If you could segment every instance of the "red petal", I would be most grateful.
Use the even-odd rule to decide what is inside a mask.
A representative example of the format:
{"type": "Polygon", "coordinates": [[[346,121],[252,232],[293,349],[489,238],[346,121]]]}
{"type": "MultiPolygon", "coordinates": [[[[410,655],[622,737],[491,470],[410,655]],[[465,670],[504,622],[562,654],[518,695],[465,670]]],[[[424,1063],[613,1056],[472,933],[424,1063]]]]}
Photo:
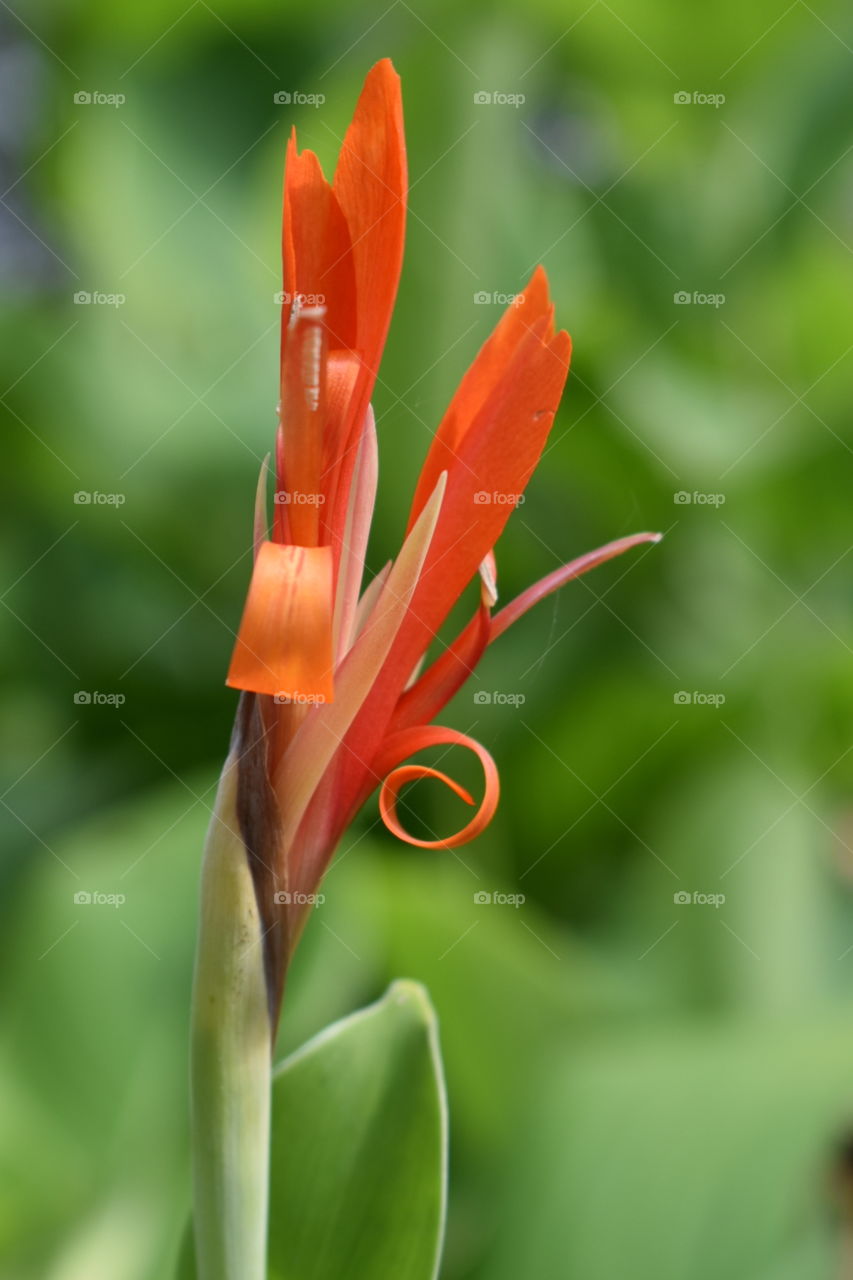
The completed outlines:
{"type": "Polygon", "coordinates": [[[478,611],[465,628],[423,674],[409,685],[399,698],[389,725],[391,733],[413,725],[429,723],[444,707],[472,674],[489,642],[491,619],[491,608],[495,601],[497,572],[494,554],[490,552],[480,566],[481,584],[481,601],[478,611]]]}
{"type": "Polygon", "coordinates": [[[441,654],[415,683],[400,696],[389,725],[389,733],[414,725],[428,723],[439,713],[472,674],[489,641],[490,619],[488,609],[482,606],[449,648],[441,654]]]}
{"type": "Polygon", "coordinates": [[[333,697],[332,614],[332,562],[329,548],[304,548],[265,542],[260,546],[226,683],[233,688],[306,701],[331,702],[333,697]]]}
{"type": "Polygon", "coordinates": [[[578,558],[554,571],[524,591],[494,617],[491,624],[489,643],[493,641],[540,600],[557,590],[569,581],[582,575],[601,564],[640,544],[659,542],[663,535],[659,533],[640,533],[616,540],[578,558]]]}

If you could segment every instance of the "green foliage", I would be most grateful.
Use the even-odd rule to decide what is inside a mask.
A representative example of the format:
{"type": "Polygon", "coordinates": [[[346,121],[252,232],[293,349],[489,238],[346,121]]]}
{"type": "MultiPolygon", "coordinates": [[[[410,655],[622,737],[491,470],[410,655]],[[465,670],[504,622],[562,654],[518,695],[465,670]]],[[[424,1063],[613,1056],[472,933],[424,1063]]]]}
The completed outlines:
{"type": "MultiPolygon", "coordinates": [[[[414,982],[396,981],[380,1002],[331,1026],[280,1065],[274,1078],[269,1263],[270,1280],[333,1280],[350,1273],[364,1280],[433,1280],[437,1273],[445,1219],[447,1139],[446,1103],[435,1016],[424,989],[414,982]]],[[[194,1280],[195,1272],[191,1248],[184,1249],[177,1280],[194,1280]]]]}

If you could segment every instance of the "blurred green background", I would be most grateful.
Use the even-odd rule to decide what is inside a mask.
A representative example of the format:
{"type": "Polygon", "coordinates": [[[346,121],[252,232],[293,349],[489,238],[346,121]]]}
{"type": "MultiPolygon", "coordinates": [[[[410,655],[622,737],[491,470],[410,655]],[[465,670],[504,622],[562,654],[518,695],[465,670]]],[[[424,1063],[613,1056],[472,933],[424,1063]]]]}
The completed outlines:
{"type": "MultiPolygon", "coordinates": [[[[254,483],[275,426],[280,168],[291,123],[330,168],[367,67],[389,54],[403,77],[412,190],[406,267],[376,399],[383,477],[370,566],[395,553],[417,469],[452,389],[502,309],[474,296],[516,293],[541,259],[575,346],[571,381],[543,463],[498,549],[504,599],[570,556],[638,528],[664,529],[663,545],[610,564],[539,607],[497,645],[445,718],[489,745],[503,774],[502,808],[486,836],[454,855],[397,847],[368,807],[346,841],[295,965],[283,1025],[283,1049],[375,996],[398,974],[425,981],[440,1015],[452,1112],[452,1198],[444,1280],[685,1280],[790,1280],[850,1274],[848,1206],[833,1169],[853,1115],[853,649],[851,645],[851,20],[841,4],[722,3],[688,9],[656,0],[607,0],[290,6],[263,0],[127,3],[16,0],[0,9],[0,266],[4,287],[0,353],[5,440],[3,842],[0,948],[0,1274],[4,1280],[163,1280],[188,1204],[186,1032],[200,846],[236,699],[222,684],[245,589],[254,483]],[[124,895],[120,907],[75,904],[78,891],[124,895]],[[275,102],[275,93],[324,95],[321,105],[275,102]],[[521,906],[475,901],[481,894],[524,894],[521,906]],[[74,101],[79,94],[124,95],[123,103],[74,101]]],[[[456,801],[424,785],[409,801],[437,831],[453,827],[456,801]]]]}

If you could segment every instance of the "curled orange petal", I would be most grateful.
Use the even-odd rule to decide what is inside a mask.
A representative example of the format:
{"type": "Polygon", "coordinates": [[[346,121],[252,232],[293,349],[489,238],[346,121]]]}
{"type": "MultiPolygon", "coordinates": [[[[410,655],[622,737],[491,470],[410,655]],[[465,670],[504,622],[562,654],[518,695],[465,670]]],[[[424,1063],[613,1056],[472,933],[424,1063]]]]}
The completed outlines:
{"type": "Polygon", "coordinates": [[[460,732],[447,727],[428,725],[401,730],[386,741],[376,764],[376,773],[387,774],[379,793],[379,808],[383,823],[398,838],[417,847],[435,849],[459,847],[478,836],[489,824],[497,808],[500,787],[497,767],[489,752],[475,740],[460,732]],[[484,794],[476,814],[465,826],[451,836],[429,840],[418,839],[407,832],[397,817],[397,804],[401,788],[410,782],[428,778],[440,780],[469,805],[476,803],[467,790],[441,771],[424,765],[398,763],[417,751],[439,745],[457,745],[466,747],[476,754],[483,768],[485,784],[484,794]]]}

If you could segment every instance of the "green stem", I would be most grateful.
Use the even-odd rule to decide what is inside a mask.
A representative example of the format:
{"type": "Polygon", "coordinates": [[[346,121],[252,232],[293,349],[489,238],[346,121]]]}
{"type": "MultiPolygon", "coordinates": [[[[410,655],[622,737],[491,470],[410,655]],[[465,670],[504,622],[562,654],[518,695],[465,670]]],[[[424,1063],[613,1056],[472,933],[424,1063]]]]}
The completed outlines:
{"type": "Polygon", "coordinates": [[[264,968],[262,932],[251,874],[236,815],[237,768],[230,758],[223,771],[205,849],[202,877],[200,922],[192,1005],[191,1062],[191,1122],[194,1195],[194,1222],[198,1280],[266,1280],[266,1257],[270,1131],[271,1033],[264,968]]]}

